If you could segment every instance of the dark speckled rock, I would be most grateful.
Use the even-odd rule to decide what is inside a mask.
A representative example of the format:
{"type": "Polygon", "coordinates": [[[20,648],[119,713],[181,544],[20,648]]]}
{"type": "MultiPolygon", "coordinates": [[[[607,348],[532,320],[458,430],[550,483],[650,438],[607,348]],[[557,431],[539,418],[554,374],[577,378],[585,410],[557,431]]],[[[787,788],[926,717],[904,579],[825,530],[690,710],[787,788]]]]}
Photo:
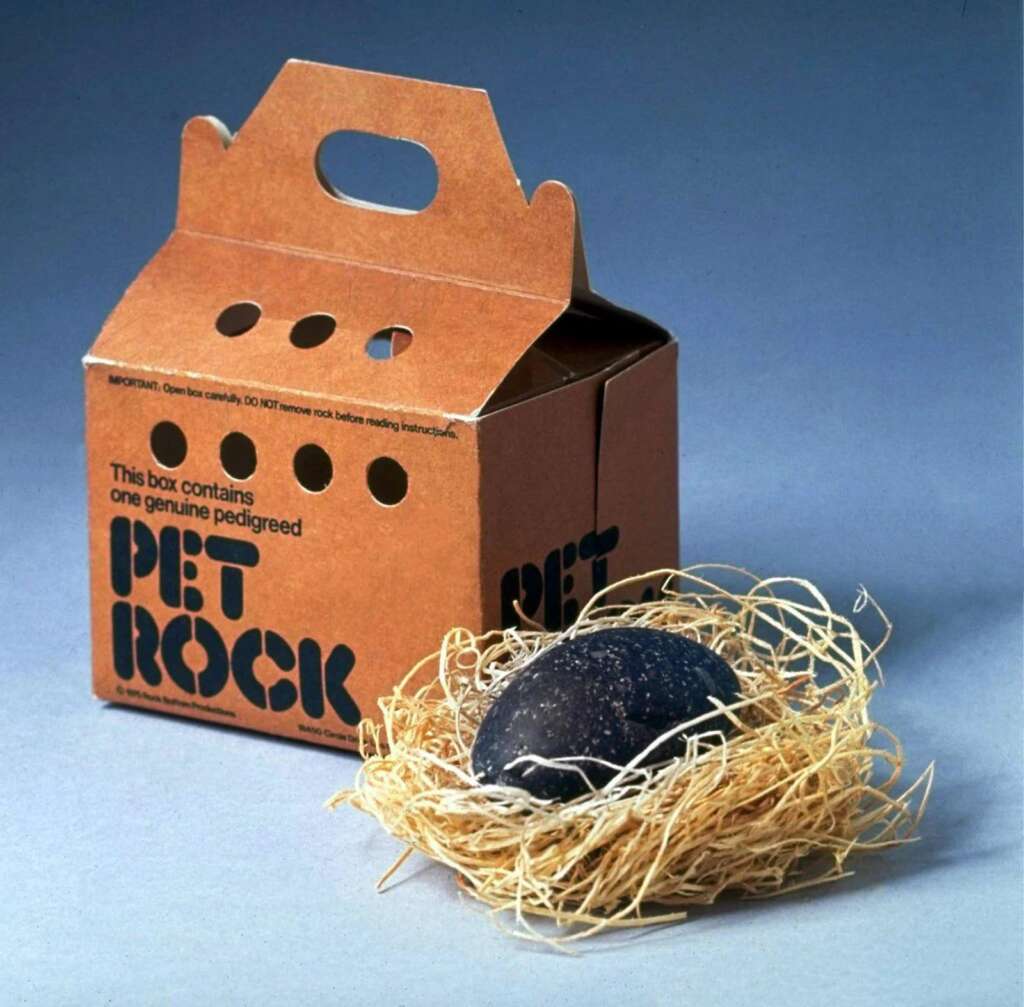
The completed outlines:
{"type": "MultiPolygon", "coordinates": [[[[711,695],[728,704],[738,693],[737,677],[723,659],[699,643],[663,630],[635,627],[597,631],[551,647],[515,676],[484,717],[472,749],[472,767],[482,782],[522,787],[537,797],[570,800],[589,789],[579,773],[522,763],[508,770],[505,766],[520,755],[533,754],[546,758],[585,756],[623,765],[668,729],[712,710],[711,695]]],[[[680,735],[659,747],[645,763],[657,763],[683,752],[686,738],[680,735]]],[[[612,777],[608,769],[585,762],[579,764],[596,788],[612,777]]],[[[698,731],[728,730],[729,722],[722,716],[700,724],[698,731]]]]}

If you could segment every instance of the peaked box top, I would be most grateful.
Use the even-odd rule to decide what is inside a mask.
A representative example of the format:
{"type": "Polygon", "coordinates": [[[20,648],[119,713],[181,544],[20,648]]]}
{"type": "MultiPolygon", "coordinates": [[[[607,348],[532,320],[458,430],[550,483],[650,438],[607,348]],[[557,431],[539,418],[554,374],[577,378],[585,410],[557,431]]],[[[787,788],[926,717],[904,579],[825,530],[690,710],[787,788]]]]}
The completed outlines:
{"type": "Polygon", "coordinates": [[[589,289],[574,197],[563,184],[545,181],[528,201],[513,171],[485,91],[289,60],[237,135],[211,117],[192,118],[184,129],[177,228],[126,293],[91,349],[91,359],[437,413],[475,416],[519,360],[576,298],[597,303],[589,289]],[[319,171],[318,154],[324,138],[343,130],[418,142],[432,154],[439,172],[436,196],[421,212],[397,212],[346,197],[333,189],[319,171]],[[390,359],[376,359],[367,352],[369,339],[380,332],[395,333],[390,359]],[[244,324],[217,328],[221,313],[232,305],[249,306],[244,324]]]}

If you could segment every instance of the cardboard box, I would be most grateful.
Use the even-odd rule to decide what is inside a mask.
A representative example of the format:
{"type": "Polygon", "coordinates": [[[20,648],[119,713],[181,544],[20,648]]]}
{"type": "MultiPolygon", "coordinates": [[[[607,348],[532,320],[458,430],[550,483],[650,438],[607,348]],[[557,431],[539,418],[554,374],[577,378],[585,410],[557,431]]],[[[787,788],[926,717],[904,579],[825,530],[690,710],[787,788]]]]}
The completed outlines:
{"type": "Polygon", "coordinates": [[[677,561],[676,345],[664,330],[603,300],[589,290],[575,202],[563,184],[547,181],[527,200],[511,167],[485,92],[291,60],[236,136],[211,117],[193,118],[184,129],[177,228],[125,294],[85,359],[94,689],[99,698],[341,747],[354,747],[357,720],[456,624],[478,631],[517,621],[516,606],[548,628],[567,624],[596,587],[677,561]],[[439,171],[436,197],[419,213],[388,212],[337,193],[318,170],[319,143],[340,129],[415,140],[430,150],[439,171]]]}

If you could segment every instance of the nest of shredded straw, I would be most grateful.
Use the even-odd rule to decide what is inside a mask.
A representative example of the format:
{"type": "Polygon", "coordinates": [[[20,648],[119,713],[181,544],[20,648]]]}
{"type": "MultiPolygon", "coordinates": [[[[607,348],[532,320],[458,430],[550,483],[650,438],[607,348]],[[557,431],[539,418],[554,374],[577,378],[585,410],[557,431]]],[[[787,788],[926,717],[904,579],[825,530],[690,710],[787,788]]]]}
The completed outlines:
{"type": "Polygon", "coordinates": [[[881,642],[870,648],[848,619],[834,612],[822,594],[808,581],[786,578],[760,579],[736,568],[704,566],[650,574],[613,585],[592,600],[566,631],[510,630],[477,636],[461,628],[448,632],[438,652],[417,665],[380,705],[381,721],[360,724],[360,750],[365,760],[353,789],[336,793],[327,806],[349,804],[372,815],[408,848],[379,882],[383,884],[414,848],[454,869],[463,889],[498,912],[512,911],[515,935],[560,945],[614,926],[658,924],[686,917],[682,907],[712,903],[725,892],[760,898],[843,878],[849,854],[897,845],[911,839],[925,807],[932,777],[932,765],[906,790],[898,787],[904,755],[896,737],[870,719],[868,704],[881,675],[876,658],[892,627],[862,587],[853,612],[874,608],[882,622],[881,642]],[[734,668],[743,697],[723,710],[735,727],[727,736],[702,734],[699,720],[675,727],[651,746],[678,732],[690,735],[685,754],[659,766],[642,767],[643,754],[619,769],[607,785],[564,804],[536,799],[521,789],[479,784],[471,773],[471,747],[481,719],[506,682],[542,650],[567,637],[619,626],[647,626],[684,634],[715,650],[734,668]],[[660,597],[640,604],[607,604],[608,594],[665,575],[660,597]],[[562,929],[553,938],[532,925],[530,916],[549,917],[562,929]],[[723,588],[710,577],[744,580],[738,591],[723,588]]]}

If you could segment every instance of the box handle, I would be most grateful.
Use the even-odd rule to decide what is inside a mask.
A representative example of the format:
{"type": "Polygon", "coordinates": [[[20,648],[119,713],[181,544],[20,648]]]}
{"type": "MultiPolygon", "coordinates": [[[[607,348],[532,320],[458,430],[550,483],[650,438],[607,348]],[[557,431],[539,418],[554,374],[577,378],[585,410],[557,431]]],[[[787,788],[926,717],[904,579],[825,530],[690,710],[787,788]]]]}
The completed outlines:
{"type": "Polygon", "coordinates": [[[190,120],[184,132],[179,227],[336,255],[378,266],[445,275],[562,298],[584,274],[577,232],[575,204],[570,191],[559,182],[543,182],[528,202],[514,173],[485,91],[289,60],[235,138],[209,116],[190,120]],[[419,143],[428,149],[438,168],[438,189],[432,202],[418,213],[390,213],[329,193],[318,175],[317,154],[323,139],[338,131],[355,131],[419,143]]]}

